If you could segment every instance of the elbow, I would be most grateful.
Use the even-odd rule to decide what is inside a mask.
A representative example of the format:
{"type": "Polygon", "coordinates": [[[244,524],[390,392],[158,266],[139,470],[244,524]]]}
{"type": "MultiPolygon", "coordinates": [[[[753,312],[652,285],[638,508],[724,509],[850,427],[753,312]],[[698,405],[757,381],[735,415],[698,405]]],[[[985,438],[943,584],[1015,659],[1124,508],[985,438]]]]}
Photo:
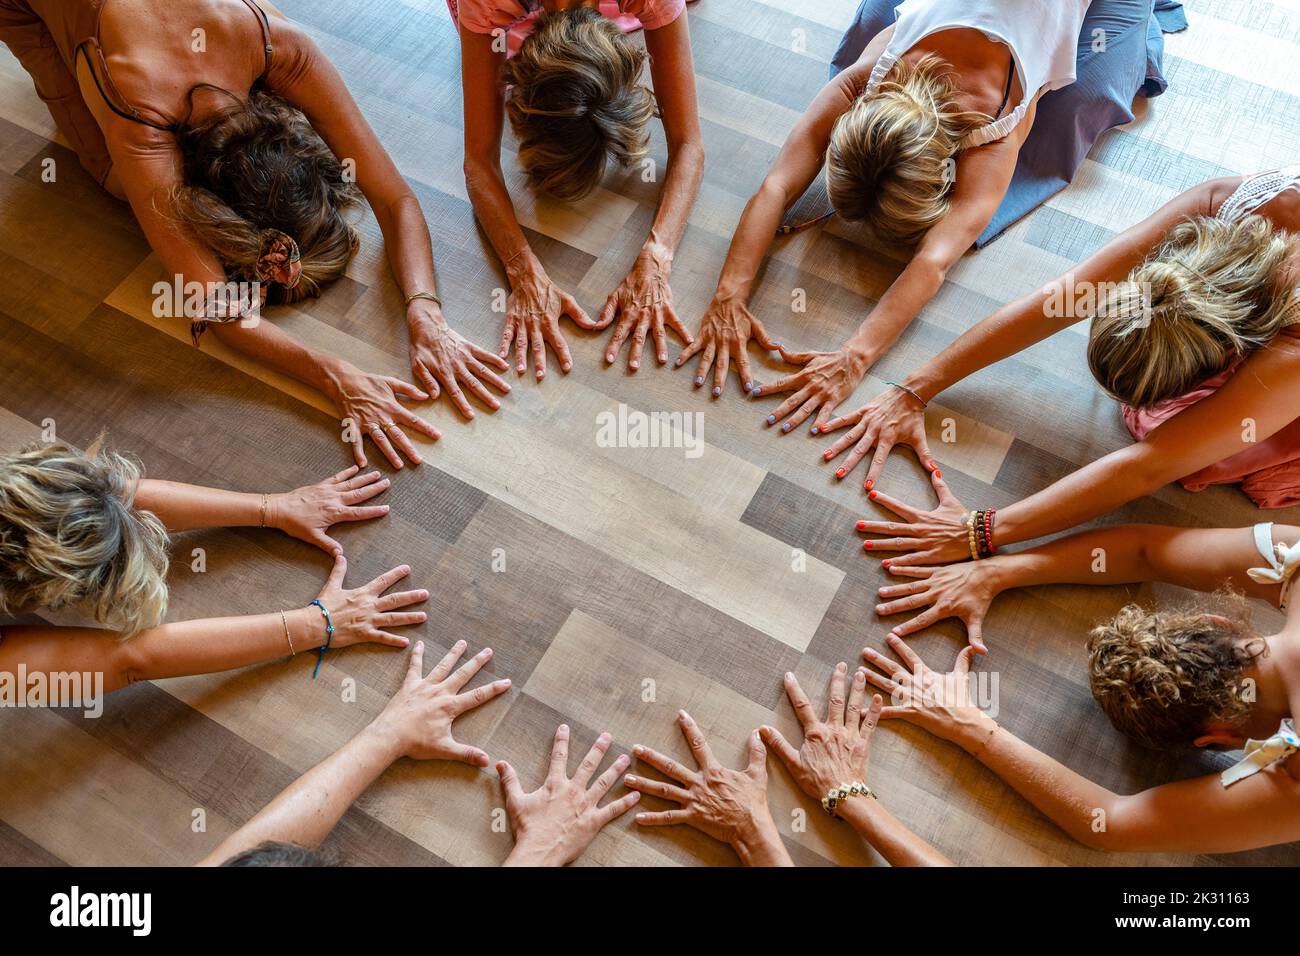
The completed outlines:
{"type": "Polygon", "coordinates": [[[673,145],[670,149],[668,158],[670,166],[699,170],[703,170],[705,163],[705,153],[703,141],[699,136],[694,136],[673,145]]]}
{"type": "Polygon", "coordinates": [[[943,285],[954,262],[953,257],[942,253],[923,251],[918,251],[911,261],[911,267],[925,282],[927,286],[935,292],[943,285]]]}
{"type": "Polygon", "coordinates": [[[474,194],[481,191],[484,183],[501,177],[498,157],[488,157],[471,153],[467,151],[463,163],[463,169],[467,190],[472,198],[474,194]]]}

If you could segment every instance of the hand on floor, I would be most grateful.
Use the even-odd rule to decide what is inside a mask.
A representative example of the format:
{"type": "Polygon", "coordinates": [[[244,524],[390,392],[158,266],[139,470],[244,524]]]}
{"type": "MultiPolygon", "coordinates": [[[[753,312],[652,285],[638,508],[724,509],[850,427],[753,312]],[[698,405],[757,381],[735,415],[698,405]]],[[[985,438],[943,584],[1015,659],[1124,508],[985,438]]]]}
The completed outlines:
{"type": "Polygon", "coordinates": [[[652,335],[657,360],[662,366],[668,358],[665,324],[689,347],[694,340],[674,311],[669,277],[672,257],[667,249],[656,243],[646,243],[632,269],[620,285],[609,297],[600,316],[600,326],[608,325],[618,317],[605,357],[608,365],[613,363],[627,338],[632,337],[628,366],[633,371],[638,369],[647,334],[652,335]]]}
{"type": "Polygon", "coordinates": [[[421,401],[429,400],[430,396],[415,386],[393,377],[367,373],[350,365],[345,365],[336,377],[332,393],[342,423],[345,440],[351,443],[356,463],[359,467],[366,467],[364,441],[368,436],[395,469],[403,468],[403,455],[414,464],[419,464],[422,459],[405,433],[404,428],[419,432],[435,440],[441,436],[438,431],[398,402],[398,396],[421,401]]]}
{"type": "Polygon", "coordinates": [[[802,370],[772,383],[756,386],[751,394],[756,397],[794,391],[766,420],[769,426],[788,418],[781,427],[781,433],[787,433],[800,425],[814,413],[819,412],[811,433],[818,434],[831,417],[835,408],[852,394],[871,363],[866,357],[848,348],[829,352],[791,352],[779,349],[785,362],[805,366],[802,370]]]}
{"type": "Polygon", "coordinates": [[[483,685],[470,692],[461,690],[491,658],[491,648],[485,648],[454,672],[453,668],[466,650],[466,641],[457,642],[427,676],[422,676],[424,641],[418,642],[412,650],[407,674],[401,687],[373,724],[374,729],[391,740],[396,754],[418,760],[447,759],[481,767],[488,766],[489,758],[484,750],[457,742],[451,732],[456,717],[486,703],[509,689],[511,681],[507,678],[483,685]]]}
{"type": "Polygon", "coordinates": [[[851,429],[835,441],[823,454],[823,461],[829,461],[851,446],[852,450],[835,473],[836,479],[842,479],[875,448],[865,481],[865,490],[870,491],[879,478],[891,450],[898,444],[912,447],[925,468],[932,471],[936,467],[928,447],[923,407],[917,399],[905,390],[891,386],[885,392],[857,410],[846,415],[829,419],[818,426],[818,433],[825,434],[852,425],[851,429]]]}
{"type": "Polygon", "coordinates": [[[546,345],[550,345],[559,360],[562,371],[567,373],[572,367],[572,357],[559,327],[559,319],[566,314],[582,329],[595,330],[605,326],[591,320],[571,296],[554,284],[539,265],[527,265],[511,276],[512,288],[507,303],[506,323],[498,354],[504,360],[513,346],[516,372],[522,375],[527,366],[527,357],[531,348],[536,379],[540,380],[547,374],[546,345]]]}
{"type": "Polygon", "coordinates": [[[678,804],[680,808],[658,812],[638,812],[636,822],[643,826],[688,825],[719,841],[731,845],[747,865],[792,865],[770,812],[767,800],[766,750],[756,730],[750,737],[748,766],[738,771],[723,767],[713,755],[700,729],[684,710],[678,714],[679,726],[694,757],[698,770],[693,772],[670,758],[650,748],[638,745],[633,750],[635,756],[671,779],[671,783],[630,775],[624,780],[629,788],[678,804]]]}
{"type": "Polygon", "coordinates": [[[568,775],[569,726],[561,724],[555,733],[549,773],[541,787],[529,793],[523,791],[515,769],[505,761],[498,762],[497,769],[511,827],[516,843],[504,865],[537,866],[563,866],[579,857],[603,827],[623,814],[639,801],[640,794],[633,792],[601,806],[600,802],[608,793],[631,760],[622,754],[588,787],[589,782],[603,760],[611,741],[610,734],[601,733],[571,779],[568,775]]]}
{"type": "Polygon", "coordinates": [[[867,670],[867,680],[889,695],[890,703],[881,710],[881,719],[902,719],[917,725],[943,739],[957,743],[967,749],[985,744],[997,724],[979,709],[971,693],[970,668],[975,652],[973,647],[967,646],[958,654],[953,671],[945,674],[932,671],[901,638],[891,635],[887,639],[890,648],[903,662],[904,666],[868,647],[862,651],[867,663],[879,670],[867,670]]]}
{"type": "Polygon", "coordinates": [[[948,617],[960,618],[966,628],[968,643],[979,655],[988,654],[988,649],[982,639],[982,623],[993,600],[1002,589],[997,580],[998,566],[989,560],[964,562],[936,567],[908,567],[891,565],[888,570],[891,574],[918,579],[910,583],[885,586],[877,592],[884,603],[876,605],[876,613],[881,616],[893,615],[928,607],[926,611],[894,627],[890,633],[897,636],[912,634],[948,617]]]}
{"type": "Polygon", "coordinates": [[[504,372],[510,367],[503,358],[465,339],[447,325],[437,304],[425,299],[415,299],[408,308],[408,321],[412,370],[415,380],[421,382],[432,399],[444,393],[465,419],[473,419],[474,411],[463,391],[468,391],[493,411],[500,409],[500,401],[488,390],[487,385],[504,394],[511,392],[511,386],[492,369],[504,372]]]}
{"type": "Polygon", "coordinates": [[[818,719],[807,696],[792,673],[785,674],[785,689],[803,729],[804,741],[797,750],[774,727],[766,726],[760,729],[762,739],[786,766],[797,785],[809,796],[820,801],[833,788],[859,781],[866,782],[872,735],[877,724],[883,703],[879,695],[875,695],[865,710],[866,668],[857,668],[846,695],[847,665],[841,661],[832,673],[825,721],[818,719]]]}
{"type": "Polygon", "coordinates": [[[888,536],[865,541],[862,548],[869,552],[903,552],[903,556],[890,558],[882,562],[884,569],[893,572],[904,567],[945,564],[968,560],[972,558],[966,521],[970,513],[952,493],[943,480],[939,468],[928,473],[938,496],[938,505],[934,510],[922,512],[873,488],[868,497],[904,520],[900,522],[857,521],[856,530],[865,534],[888,536]]]}
{"type": "Polygon", "coordinates": [[[317,597],[329,612],[334,632],[330,647],[337,649],[363,643],[378,643],[401,647],[408,646],[408,639],[388,632],[387,628],[407,626],[423,623],[427,618],[424,612],[398,610],[428,600],[428,591],[416,590],[387,594],[383,593],[410,574],[409,566],[399,566],[356,589],[345,589],[344,584],[347,567],[347,560],[341,553],[336,556],[334,566],[327,581],[317,597]]]}
{"type": "Polygon", "coordinates": [[[743,389],[748,393],[754,388],[754,380],[747,353],[748,342],[752,339],[769,351],[781,351],[781,346],[772,340],[763,326],[740,300],[729,297],[715,296],[701,320],[699,336],[684,349],[674,363],[677,368],[697,354],[701,355],[694,384],[697,388],[705,384],[712,370],[711,394],[715,398],[720,396],[725,385],[730,363],[734,359],[743,389]]]}
{"type": "Polygon", "coordinates": [[[361,505],[388,489],[391,482],[377,471],[359,474],[360,469],[355,465],[326,480],[285,493],[268,495],[266,524],[334,555],[342,553],[342,546],[326,532],[337,523],[369,520],[387,515],[388,505],[361,505]]]}

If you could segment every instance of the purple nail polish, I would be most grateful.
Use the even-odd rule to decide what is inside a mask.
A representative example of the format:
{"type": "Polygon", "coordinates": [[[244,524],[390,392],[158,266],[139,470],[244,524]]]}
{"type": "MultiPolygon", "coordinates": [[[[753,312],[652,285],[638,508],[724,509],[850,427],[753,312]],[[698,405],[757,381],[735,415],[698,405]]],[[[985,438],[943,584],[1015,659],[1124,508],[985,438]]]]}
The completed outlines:
{"type": "Polygon", "coordinates": [[[775,422],[775,415],[769,415],[766,420],[769,425],[775,422]]]}
{"type": "Polygon", "coordinates": [[[695,380],[695,384],[697,387],[703,384],[703,377],[697,377],[695,380]]]}
{"type": "Polygon", "coordinates": [[[716,386],[712,390],[712,395],[717,398],[721,392],[721,388],[716,386]]]}

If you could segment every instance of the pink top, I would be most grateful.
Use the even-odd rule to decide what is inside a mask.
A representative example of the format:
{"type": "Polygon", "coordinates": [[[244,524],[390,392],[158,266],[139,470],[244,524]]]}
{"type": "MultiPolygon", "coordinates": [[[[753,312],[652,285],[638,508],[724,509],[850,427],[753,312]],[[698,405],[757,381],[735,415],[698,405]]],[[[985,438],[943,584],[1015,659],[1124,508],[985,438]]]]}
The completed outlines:
{"type": "MultiPolygon", "coordinates": [[[[517,6],[527,11],[523,16],[515,17],[500,9],[500,0],[447,0],[453,20],[473,33],[489,34],[497,28],[507,29],[507,56],[515,56],[523,41],[533,30],[543,7],[538,0],[515,0],[517,6]]],[[[683,13],[686,0],[599,0],[599,11],[623,32],[628,33],[641,29],[654,30],[671,24],[683,13]]]]}

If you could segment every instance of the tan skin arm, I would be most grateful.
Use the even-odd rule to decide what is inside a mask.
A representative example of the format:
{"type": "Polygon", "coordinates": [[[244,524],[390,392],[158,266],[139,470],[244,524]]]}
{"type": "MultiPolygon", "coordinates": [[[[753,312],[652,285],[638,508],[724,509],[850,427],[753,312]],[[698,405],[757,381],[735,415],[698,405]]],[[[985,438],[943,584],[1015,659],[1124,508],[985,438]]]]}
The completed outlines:
{"type": "MultiPolygon", "coordinates": [[[[891,563],[890,572],[909,580],[880,588],[877,615],[888,617],[924,609],[921,613],[892,627],[894,636],[913,634],[947,617],[963,620],[970,643],[978,653],[987,653],[981,629],[989,608],[998,595],[1011,589],[1049,584],[1109,585],[1158,581],[1208,593],[1226,584],[1243,593],[1278,604],[1281,592],[1280,585],[1252,581],[1247,570],[1268,565],[1255,546],[1252,528],[1199,529],[1149,525],[1126,525],[1069,535],[1028,551],[936,567],[896,568],[891,563]]],[[[1273,542],[1291,544],[1300,539],[1300,527],[1274,525],[1273,542]]],[[[877,500],[894,501],[878,494],[877,500]]]]}
{"type": "Polygon", "coordinates": [[[298,779],[198,864],[202,866],[216,866],[267,841],[291,843],[316,849],[364,790],[398,759],[405,756],[417,760],[444,759],[481,767],[488,764],[488,755],[481,749],[455,741],[452,731],[455,718],[488,702],[511,688],[511,680],[503,678],[470,691],[462,690],[491,657],[491,648],[482,651],[453,671],[467,645],[459,640],[426,677],[422,670],[424,641],[413,647],[406,677],[400,689],[377,718],[347,744],[298,779]]]}
{"type": "MultiPolygon", "coordinates": [[[[1082,263],[1043,286],[1003,306],[963,334],[928,363],[901,381],[927,402],[966,377],[1085,319],[1070,308],[1054,316],[1051,307],[1058,289],[1087,288],[1121,281],[1142,261],[1155,250],[1174,226],[1189,217],[1211,215],[1242,179],[1233,177],[1205,182],[1182,193],[1147,218],[1119,234],[1082,263]]],[[[835,473],[840,479],[871,455],[866,478],[870,486],[877,482],[890,452],[898,444],[912,447],[924,463],[933,461],[926,440],[923,408],[916,398],[904,390],[891,387],[851,414],[832,419],[819,430],[826,433],[850,427],[824,451],[823,460],[830,460],[850,449],[835,473]]]]}
{"type": "Polygon", "coordinates": [[[612,365],[624,342],[631,338],[628,368],[635,371],[639,366],[647,334],[652,335],[657,362],[664,364],[669,359],[665,327],[676,333],[689,347],[694,339],[674,312],[669,281],[672,262],[699,189],[704,167],[704,150],[698,115],[696,88],[687,13],[662,28],[644,31],[655,96],[665,130],[668,152],[668,168],[659,205],[650,233],[630,271],[607,300],[597,323],[603,327],[617,319],[604,357],[612,365]]]}
{"type": "MultiPolygon", "coordinates": [[[[289,657],[291,647],[297,653],[322,646],[328,639],[323,616],[314,605],[284,612],[198,620],[163,624],[127,638],[105,629],[44,626],[6,626],[0,646],[0,672],[16,673],[20,664],[30,673],[87,672],[103,674],[105,692],[113,692],[135,681],[214,673],[289,657]]],[[[346,561],[341,555],[318,597],[330,611],[336,631],[330,647],[338,649],[366,642],[404,648],[409,640],[387,629],[423,623],[425,612],[402,610],[427,599],[427,590],[383,593],[409,574],[409,566],[400,566],[359,588],[345,589],[346,561]]]]}
{"type": "Polygon", "coordinates": [[[953,674],[936,674],[901,639],[892,636],[887,640],[902,664],[869,648],[863,652],[869,666],[868,679],[885,693],[898,696],[901,705],[884,708],[882,719],[903,719],[966,749],[1078,842],[1097,849],[1120,852],[1233,852],[1300,840],[1300,786],[1292,775],[1300,771],[1296,756],[1226,788],[1214,774],[1151,788],[1133,795],[1120,795],[1086,779],[1003,729],[971,705],[966,688],[973,648],[963,649],[953,674]],[[927,703],[919,707],[901,706],[924,695],[927,703]]]}
{"type": "Polygon", "coordinates": [[[721,395],[731,363],[735,361],[743,389],[749,393],[756,384],[746,351],[751,338],[767,351],[781,349],[747,308],[755,277],[775,237],[782,215],[806,190],[820,170],[834,124],[852,105],[892,34],[892,26],[871,40],[860,59],[822,88],[787,137],[769,173],[745,207],[730,244],[713,299],[702,318],[698,338],[675,359],[678,368],[698,353],[701,357],[693,384],[700,388],[713,372],[712,395],[721,395]]]}

